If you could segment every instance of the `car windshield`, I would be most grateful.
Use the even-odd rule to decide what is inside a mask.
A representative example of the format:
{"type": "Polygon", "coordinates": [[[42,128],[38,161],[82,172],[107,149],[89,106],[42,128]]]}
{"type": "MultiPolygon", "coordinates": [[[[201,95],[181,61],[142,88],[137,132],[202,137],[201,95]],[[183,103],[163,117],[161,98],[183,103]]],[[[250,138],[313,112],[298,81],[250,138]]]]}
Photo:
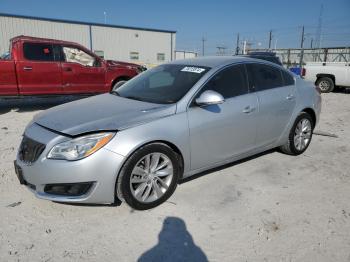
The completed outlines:
{"type": "Polygon", "coordinates": [[[168,64],[166,65],[161,65],[145,72],[141,74],[137,77],[127,82],[115,91],[113,93],[122,97],[148,102],[162,104],[169,104],[178,102],[209,69],[208,67],[185,65],[178,65],[168,64]]]}

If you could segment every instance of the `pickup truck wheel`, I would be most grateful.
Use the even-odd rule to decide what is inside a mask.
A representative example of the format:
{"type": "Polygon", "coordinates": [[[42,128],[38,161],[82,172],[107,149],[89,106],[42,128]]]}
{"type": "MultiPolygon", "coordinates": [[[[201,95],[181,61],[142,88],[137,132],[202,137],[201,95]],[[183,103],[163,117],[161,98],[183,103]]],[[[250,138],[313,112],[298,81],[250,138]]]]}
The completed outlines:
{"type": "Polygon", "coordinates": [[[316,84],[320,89],[322,93],[328,93],[333,91],[334,89],[334,83],[332,79],[328,77],[322,77],[317,80],[316,84]]]}
{"type": "Polygon", "coordinates": [[[117,89],[125,83],[128,82],[126,80],[122,80],[117,82],[113,85],[113,86],[111,91],[117,91],[117,89]]]}

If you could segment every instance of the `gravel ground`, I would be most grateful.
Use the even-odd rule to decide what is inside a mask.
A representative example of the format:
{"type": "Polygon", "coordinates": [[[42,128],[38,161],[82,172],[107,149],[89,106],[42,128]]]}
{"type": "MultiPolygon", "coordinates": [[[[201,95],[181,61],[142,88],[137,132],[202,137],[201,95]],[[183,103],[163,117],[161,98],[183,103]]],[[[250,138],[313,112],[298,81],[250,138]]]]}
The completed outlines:
{"type": "Polygon", "coordinates": [[[349,94],[341,93],[323,94],[323,110],[320,123],[316,130],[334,134],[338,137],[315,135],[309,148],[303,155],[294,157],[271,151],[250,159],[214,170],[179,185],[173,196],[164,204],[152,210],[140,212],[132,210],[125,204],[118,206],[87,206],[62,204],[36,199],[24,186],[20,186],[14,172],[13,161],[25,126],[37,112],[57,104],[64,103],[67,99],[34,99],[22,101],[0,101],[0,261],[208,261],[350,261],[350,111],[349,94]]]}

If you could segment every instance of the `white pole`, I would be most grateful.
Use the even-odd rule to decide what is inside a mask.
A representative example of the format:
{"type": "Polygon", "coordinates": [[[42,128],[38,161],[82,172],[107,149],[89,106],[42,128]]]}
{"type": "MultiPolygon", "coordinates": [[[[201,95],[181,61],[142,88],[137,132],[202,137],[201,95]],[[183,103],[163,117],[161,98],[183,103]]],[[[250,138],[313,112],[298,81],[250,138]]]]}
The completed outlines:
{"type": "Polygon", "coordinates": [[[243,54],[246,54],[246,45],[247,41],[245,40],[244,39],[243,46],[243,54]]]}
{"type": "Polygon", "coordinates": [[[107,24],[107,13],[108,12],[104,11],[104,23],[107,24]]]}
{"type": "Polygon", "coordinates": [[[274,48],[276,52],[277,47],[277,43],[278,39],[276,37],[275,42],[275,48],[274,48]]]}

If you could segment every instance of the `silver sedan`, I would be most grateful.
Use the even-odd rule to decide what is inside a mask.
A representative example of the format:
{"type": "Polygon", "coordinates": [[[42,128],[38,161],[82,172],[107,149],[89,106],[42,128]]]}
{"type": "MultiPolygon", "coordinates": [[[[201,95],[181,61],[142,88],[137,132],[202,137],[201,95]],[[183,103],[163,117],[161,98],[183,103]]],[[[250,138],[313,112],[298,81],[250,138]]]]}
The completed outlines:
{"type": "Polygon", "coordinates": [[[206,170],[253,155],[272,148],[279,148],[282,152],[292,155],[302,154],[311,142],[313,130],[319,118],[321,107],[321,97],[314,85],[296,77],[282,67],[265,61],[239,57],[208,57],[190,60],[183,60],[161,65],[141,74],[110,93],[84,99],[55,107],[37,115],[27,127],[15,163],[15,169],[20,182],[28,187],[37,197],[58,202],[83,203],[113,203],[119,199],[129,204],[132,208],[142,210],[152,208],[167,200],[173,193],[180,180],[206,170]]]}

